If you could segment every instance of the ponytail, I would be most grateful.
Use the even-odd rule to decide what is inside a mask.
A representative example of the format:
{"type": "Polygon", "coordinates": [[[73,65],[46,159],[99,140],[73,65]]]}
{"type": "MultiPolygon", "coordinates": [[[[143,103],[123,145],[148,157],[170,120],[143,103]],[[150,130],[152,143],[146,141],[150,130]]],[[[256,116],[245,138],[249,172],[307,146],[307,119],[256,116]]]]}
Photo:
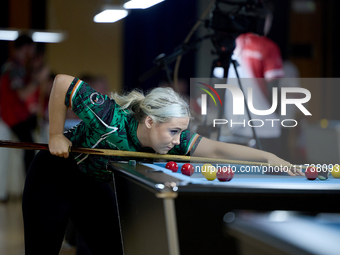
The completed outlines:
{"type": "Polygon", "coordinates": [[[116,103],[121,106],[122,110],[127,110],[131,114],[133,114],[135,118],[138,122],[142,122],[149,115],[154,121],[158,123],[162,123],[166,122],[171,118],[179,118],[186,117],[191,118],[189,107],[185,100],[171,88],[156,88],[152,90],[145,96],[141,91],[135,90],[125,95],[119,95],[115,92],[112,96],[116,103]]]}

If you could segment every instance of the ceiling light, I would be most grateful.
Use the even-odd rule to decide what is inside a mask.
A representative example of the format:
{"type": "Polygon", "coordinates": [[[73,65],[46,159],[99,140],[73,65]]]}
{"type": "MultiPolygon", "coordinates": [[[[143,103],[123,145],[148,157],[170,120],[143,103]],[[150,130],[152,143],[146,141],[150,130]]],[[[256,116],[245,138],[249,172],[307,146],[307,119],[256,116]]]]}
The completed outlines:
{"type": "Polygon", "coordinates": [[[96,15],[95,16],[93,20],[97,23],[113,23],[119,20],[124,18],[128,15],[128,11],[121,7],[119,7],[111,5],[105,5],[100,13],[96,15]]]}
{"type": "Polygon", "coordinates": [[[127,1],[124,5],[124,8],[129,9],[145,9],[157,4],[164,1],[165,0],[132,0],[128,2],[127,1]]]}
{"type": "Polygon", "coordinates": [[[44,31],[26,30],[3,29],[0,30],[0,31],[0,40],[13,41],[17,39],[19,35],[23,33],[27,34],[31,36],[33,41],[35,42],[44,43],[58,43],[64,41],[67,35],[63,32],[44,31]]]}
{"type": "Polygon", "coordinates": [[[15,30],[0,30],[0,40],[5,40],[12,41],[16,40],[19,34],[19,32],[15,30]]]}
{"type": "Polygon", "coordinates": [[[60,32],[33,32],[32,36],[32,40],[35,42],[52,43],[57,43],[62,42],[65,38],[65,34],[60,32]]]}

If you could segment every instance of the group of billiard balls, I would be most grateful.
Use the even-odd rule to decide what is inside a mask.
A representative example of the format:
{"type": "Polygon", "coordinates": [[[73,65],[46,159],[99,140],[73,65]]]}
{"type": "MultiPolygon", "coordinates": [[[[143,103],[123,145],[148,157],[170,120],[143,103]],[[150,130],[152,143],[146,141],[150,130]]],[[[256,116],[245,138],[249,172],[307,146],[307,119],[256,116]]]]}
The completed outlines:
{"type": "Polygon", "coordinates": [[[324,180],[328,179],[329,173],[335,178],[340,178],[340,169],[335,167],[328,169],[317,170],[317,168],[313,167],[308,167],[305,172],[305,175],[308,180],[314,180],[318,178],[320,180],[324,180]]]}
{"type": "MultiPolygon", "coordinates": [[[[234,176],[234,173],[231,168],[227,167],[219,167],[217,170],[213,165],[209,164],[204,164],[201,168],[201,172],[202,174],[207,180],[212,181],[216,179],[216,177],[219,181],[224,182],[232,180],[234,176]]],[[[182,165],[181,169],[181,173],[184,175],[189,176],[193,175],[194,171],[194,167],[191,163],[186,163],[182,165]]],[[[170,170],[173,172],[177,172],[178,170],[178,165],[175,161],[171,161],[166,164],[165,168],[170,170]]]]}

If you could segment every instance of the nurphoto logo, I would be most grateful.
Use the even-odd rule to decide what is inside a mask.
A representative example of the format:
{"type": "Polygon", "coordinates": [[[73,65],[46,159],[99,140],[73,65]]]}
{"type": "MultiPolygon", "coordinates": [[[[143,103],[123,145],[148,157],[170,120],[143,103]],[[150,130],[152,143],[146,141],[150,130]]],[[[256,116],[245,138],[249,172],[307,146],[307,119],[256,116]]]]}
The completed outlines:
{"type": "MultiPolygon", "coordinates": [[[[259,116],[265,116],[270,115],[275,112],[277,112],[279,98],[280,100],[280,112],[281,116],[287,116],[287,105],[293,105],[299,109],[305,116],[310,116],[312,115],[303,104],[308,103],[311,98],[311,94],[309,90],[299,87],[283,87],[279,88],[275,87],[272,88],[272,102],[269,109],[256,109],[254,102],[253,88],[251,87],[247,88],[246,93],[246,100],[244,94],[240,88],[236,86],[228,84],[215,84],[214,87],[202,82],[195,82],[205,87],[198,87],[206,93],[201,94],[201,115],[207,115],[207,95],[210,96],[216,106],[218,106],[217,100],[214,98],[217,98],[222,108],[223,104],[221,98],[215,89],[224,89],[224,94],[227,90],[231,93],[232,99],[232,111],[233,115],[245,115],[245,107],[247,107],[252,114],[259,116]],[[298,94],[299,98],[289,98],[287,95],[291,93],[298,94]]],[[[295,127],[299,123],[294,119],[267,119],[263,120],[259,119],[249,119],[247,122],[248,126],[253,127],[262,127],[265,121],[271,122],[272,127],[275,122],[281,122],[282,127],[295,127]]],[[[232,120],[222,119],[213,119],[213,128],[217,125],[223,125],[231,122],[232,126],[232,120]]],[[[236,123],[246,126],[246,119],[244,121],[236,123]]]]}

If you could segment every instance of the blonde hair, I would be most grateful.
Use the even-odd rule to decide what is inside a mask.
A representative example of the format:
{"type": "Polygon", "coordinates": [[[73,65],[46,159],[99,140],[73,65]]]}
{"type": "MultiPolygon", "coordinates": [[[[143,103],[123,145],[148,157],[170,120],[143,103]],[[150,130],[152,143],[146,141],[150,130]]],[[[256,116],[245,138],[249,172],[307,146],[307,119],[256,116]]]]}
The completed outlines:
{"type": "Polygon", "coordinates": [[[112,98],[116,101],[117,104],[121,106],[122,110],[127,110],[131,114],[133,114],[135,119],[139,122],[142,122],[149,115],[154,121],[158,123],[162,123],[166,122],[171,118],[179,118],[186,117],[191,118],[189,107],[183,97],[182,97],[171,88],[167,87],[168,88],[156,88],[152,90],[145,96],[142,91],[136,90],[136,89],[129,93],[125,95],[119,95],[116,93],[112,94],[112,98]]]}

